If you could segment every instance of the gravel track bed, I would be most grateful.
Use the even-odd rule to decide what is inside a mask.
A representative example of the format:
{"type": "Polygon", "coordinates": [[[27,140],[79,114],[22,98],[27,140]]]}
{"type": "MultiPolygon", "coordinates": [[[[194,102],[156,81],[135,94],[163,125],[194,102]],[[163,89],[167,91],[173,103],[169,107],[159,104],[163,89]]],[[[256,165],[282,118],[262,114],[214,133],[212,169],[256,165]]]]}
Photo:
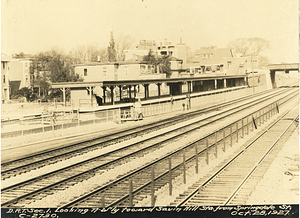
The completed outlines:
{"type": "MultiPolygon", "coordinates": [[[[171,197],[169,194],[169,186],[168,184],[163,187],[155,192],[156,198],[155,206],[164,206],[169,205],[177,199],[179,195],[188,190],[193,184],[202,179],[208,175],[212,175],[224,164],[224,160],[228,160],[240,151],[244,146],[246,142],[253,138],[253,134],[245,135],[243,139],[239,138],[239,142],[237,143],[235,142],[232,147],[227,145],[226,152],[220,151],[223,149],[219,149],[218,158],[216,158],[212,150],[210,151],[209,156],[210,161],[208,166],[206,163],[206,158],[203,154],[199,159],[199,172],[197,175],[194,167],[190,167],[187,171],[187,175],[186,184],[183,183],[183,179],[182,175],[177,177],[176,179],[172,181],[173,190],[171,197]]],[[[139,202],[134,206],[141,207],[147,207],[151,206],[151,199],[149,195],[148,197],[139,202]]],[[[267,127],[269,123],[274,122],[279,115],[276,115],[268,121],[261,125],[258,130],[255,130],[256,135],[258,131],[261,132],[263,128],[267,127]]]]}
{"type": "MultiPolygon", "coordinates": [[[[285,145],[283,151],[274,162],[264,177],[246,203],[246,205],[254,205],[280,203],[299,203],[299,132],[295,131],[293,135],[285,145]],[[273,191],[278,189],[278,187],[283,187],[281,192],[273,191]],[[288,170],[295,172],[292,177],[288,170]],[[288,199],[290,195],[292,199],[288,199]],[[264,193],[264,198],[261,194],[264,193]],[[290,182],[287,182],[288,178],[290,182]]],[[[245,135],[245,139],[239,140],[239,144],[235,144],[231,147],[227,146],[226,153],[222,152],[216,160],[214,154],[210,154],[211,159],[210,165],[206,165],[205,158],[200,159],[199,164],[199,173],[195,174],[195,169],[192,167],[188,170],[186,184],[184,184],[182,176],[179,176],[176,181],[172,181],[173,191],[172,196],[169,195],[169,188],[167,184],[162,188],[156,191],[155,194],[157,197],[155,206],[162,206],[171,205],[182,193],[187,192],[189,188],[196,182],[204,177],[207,173],[211,174],[214,173],[214,167],[221,163],[224,159],[228,158],[231,152],[238,152],[240,147],[246,142],[254,136],[250,135],[245,135]]],[[[268,121],[261,125],[256,131],[258,135],[263,129],[280,117],[283,111],[289,110],[289,104],[282,107],[280,114],[277,114],[268,121]]],[[[149,197],[139,202],[136,206],[151,206],[151,198],[149,197]]]]}
{"type": "MultiPolygon", "coordinates": [[[[183,124],[176,124],[178,125],[171,126],[159,131],[161,131],[159,133],[156,131],[143,136],[139,136],[130,140],[115,144],[108,147],[103,148],[84,153],[75,157],[49,165],[40,168],[26,173],[21,173],[23,174],[13,177],[11,177],[1,182],[1,188],[4,188],[23,181],[42,175],[46,172],[49,172],[67,167],[79,162],[87,160],[117,149],[120,148],[125,147],[132,143],[136,143],[140,141],[154,136],[158,134],[172,130],[174,127],[182,125],[183,124]]],[[[197,120],[201,118],[196,118],[193,120],[197,120]]],[[[191,121],[188,121],[184,123],[187,123],[191,121]]]]}
{"type": "MultiPolygon", "coordinates": [[[[158,153],[162,156],[169,153],[176,148],[181,146],[185,143],[187,143],[199,138],[199,135],[207,134],[221,125],[227,125],[222,123],[228,123],[228,121],[222,121],[217,124],[213,125],[209,127],[205,127],[191,135],[187,136],[180,140],[160,149],[153,153],[148,154],[143,157],[138,158],[123,165],[118,166],[111,170],[104,172],[100,175],[96,175],[88,180],[81,182],[85,184],[80,186],[81,183],[79,183],[67,189],[46,197],[45,199],[52,197],[52,200],[45,200],[46,204],[36,202],[31,204],[26,205],[25,207],[56,207],[59,205],[59,201],[64,203],[77,196],[79,196],[86,192],[94,189],[112,180],[118,176],[123,175],[131,170],[141,166],[148,162],[152,161],[158,158],[158,153]],[[67,191],[71,189],[74,190],[67,191]],[[70,192],[71,194],[67,194],[70,192]]],[[[76,161],[86,159],[103,154],[105,149],[109,150],[113,150],[116,148],[112,148],[119,146],[124,143],[120,143],[106,148],[100,149],[96,155],[96,151],[90,152],[68,160],[38,169],[34,174],[32,170],[32,172],[26,173],[7,180],[10,186],[12,181],[19,183],[21,176],[27,177],[26,180],[30,175],[36,178],[37,174],[36,173],[41,173],[50,171],[62,168],[62,164],[64,168],[68,163],[67,161],[76,161]],[[53,166],[53,169],[49,168],[53,166]]],[[[125,144],[129,144],[127,140],[125,144]]],[[[150,132],[149,137],[151,134],[155,134],[150,132]]],[[[144,138],[149,136],[147,134],[144,138]]],[[[136,137],[133,141],[138,139],[136,137]]]]}
{"type": "Polygon", "coordinates": [[[247,205],[256,204],[260,205],[269,204],[299,204],[299,129],[296,129],[292,135],[289,139],[285,144],[265,174],[251,194],[249,198],[246,203],[247,205]]]}
{"type": "MultiPolygon", "coordinates": [[[[210,133],[214,130],[221,126],[227,125],[230,123],[227,119],[211,125],[207,127],[202,128],[196,132],[177,141],[178,142],[173,142],[169,145],[156,151],[156,152],[148,154],[143,157],[137,158],[127,163],[114,168],[114,169],[104,172],[100,175],[96,175],[91,178],[66,189],[55,193],[44,198],[38,201],[26,205],[23,207],[56,207],[86,193],[96,189],[97,188],[116,178],[129,172],[150,162],[159,158],[158,154],[161,156],[171,153],[175,149],[180,147],[184,144],[186,144],[200,138],[202,136],[210,133]]],[[[240,116],[245,115],[242,112],[240,116]]]]}

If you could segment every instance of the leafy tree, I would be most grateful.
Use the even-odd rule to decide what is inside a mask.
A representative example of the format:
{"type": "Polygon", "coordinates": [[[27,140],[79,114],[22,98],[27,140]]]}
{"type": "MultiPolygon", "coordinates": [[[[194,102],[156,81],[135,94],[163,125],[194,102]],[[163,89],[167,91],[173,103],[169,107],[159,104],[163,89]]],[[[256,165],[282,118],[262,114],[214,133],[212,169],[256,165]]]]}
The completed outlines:
{"type": "Polygon", "coordinates": [[[14,56],[13,54],[13,58],[17,59],[26,58],[26,55],[22,52],[18,53],[17,52],[14,56]]]}
{"type": "Polygon", "coordinates": [[[50,90],[50,82],[75,82],[80,79],[79,76],[75,74],[74,70],[73,65],[75,61],[73,57],[69,55],[64,55],[61,51],[53,49],[53,50],[44,53],[40,53],[34,58],[30,67],[30,72],[32,76],[33,80],[33,84],[38,84],[43,95],[43,96],[47,96],[50,90]]]}
{"type": "Polygon", "coordinates": [[[116,58],[117,54],[116,56],[115,44],[113,34],[113,32],[111,32],[111,37],[107,51],[108,51],[108,61],[111,62],[115,62],[116,60],[116,58]]]}
{"type": "Polygon", "coordinates": [[[155,66],[155,71],[157,74],[157,67],[159,68],[159,72],[162,73],[169,75],[171,72],[171,67],[170,69],[171,64],[170,61],[170,57],[168,55],[159,57],[155,55],[154,54],[152,50],[149,50],[148,54],[147,55],[143,57],[143,61],[145,61],[150,64],[155,66]]]}
{"type": "Polygon", "coordinates": [[[44,96],[46,91],[50,85],[48,84],[47,83],[48,79],[47,79],[46,75],[44,75],[47,70],[48,65],[51,59],[51,57],[49,53],[40,53],[34,57],[30,65],[30,72],[32,80],[32,86],[34,89],[35,85],[38,85],[40,89],[41,90],[42,90],[44,96]]]}
{"type": "Polygon", "coordinates": [[[149,63],[150,64],[155,65],[155,67],[159,64],[158,61],[157,57],[155,56],[153,51],[150,49],[147,55],[143,57],[143,61],[145,61],[149,63]]]}
{"type": "Polygon", "coordinates": [[[158,59],[159,67],[159,71],[167,75],[170,75],[171,74],[171,70],[170,65],[171,67],[170,58],[169,56],[163,56],[159,58],[158,59]]]}
{"type": "Polygon", "coordinates": [[[12,93],[11,98],[13,99],[17,99],[21,97],[25,97],[27,101],[31,102],[32,101],[36,100],[37,98],[36,94],[34,93],[33,92],[30,88],[26,87],[21,88],[20,90],[16,90],[12,93]]]}

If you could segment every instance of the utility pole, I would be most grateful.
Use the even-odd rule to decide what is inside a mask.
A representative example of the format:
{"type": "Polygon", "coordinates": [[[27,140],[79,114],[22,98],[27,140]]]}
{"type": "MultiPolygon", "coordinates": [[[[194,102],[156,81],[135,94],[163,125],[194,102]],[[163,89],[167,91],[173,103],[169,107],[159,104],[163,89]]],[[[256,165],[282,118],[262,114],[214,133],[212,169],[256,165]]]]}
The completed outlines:
{"type": "Polygon", "coordinates": [[[255,93],[254,80],[254,75],[253,62],[253,54],[251,54],[251,58],[252,72],[252,81],[253,85],[252,83],[253,87],[253,95],[255,93]]]}

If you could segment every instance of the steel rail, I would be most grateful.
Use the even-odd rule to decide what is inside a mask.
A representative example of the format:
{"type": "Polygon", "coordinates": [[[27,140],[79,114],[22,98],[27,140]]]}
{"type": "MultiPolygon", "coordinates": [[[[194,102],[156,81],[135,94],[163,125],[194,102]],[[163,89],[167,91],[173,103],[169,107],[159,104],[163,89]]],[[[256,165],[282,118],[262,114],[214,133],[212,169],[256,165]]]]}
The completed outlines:
{"type": "MultiPolygon", "coordinates": [[[[126,130],[122,131],[116,134],[121,136],[117,138],[116,137],[111,135],[105,137],[109,138],[113,138],[111,139],[105,140],[101,142],[93,143],[91,145],[64,153],[53,157],[52,155],[48,158],[33,162],[32,163],[32,159],[38,155],[43,155],[55,152],[56,151],[60,151],[68,148],[69,146],[62,148],[55,149],[48,152],[30,156],[25,158],[30,160],[31,161],[27,164],[20,166],[1,171],[2,179],[6,178],[5,175],[12,171],[20,170],[24,168],[26,169],[23,169],[27,171],[29,170],[25,168],[31,166],[33,166],[38,167],[34,165],[41,164],[42,164],[49,161],[56,162],[53,160],[60,161],[56,159],[67,156],[69,156],[74,153],[77,154],[77,153],[87,149],[95,149],[95,147],[104,147],[109,146],[107,145],[103,145],[101,146],[101,144],[113,144],[113,142],[119,141],[123,138],[125,138],[129,136],[127,135],[122,135],[123,133],[126,132],[131,132],[130,135],[139,135],[140,132],[149,130],[150,129],[155,128],[166,125],[164,122],[170,123],[170,125],[177,121],[182,121],[182,117],[175,118],[175,121],[170,118],[162,121],[157,125],[157,123],[154,124],[150,124],[150,128],[149,126],[139,128],[139,127],[130,130],[126,130]]],[[[189,114],[185,114],[183,115],[184,117],[189,116],[196,116],[193,114],[197,113],[195,114],[203,113],[203,111],[207,112],[207,109],[211,110],[216,109],[220,107],[224,107],[225,106],[222,104],[219,105],[210,107],[210,108],[203,109],[195,112],[194,111],[189,114]]],[[[15,164],[17,160],[18,161],[22,161],[22,160],[26,159],[24,158],[13,161],[8,162],[2,164],[2,169],[5,168],[5,165],[10,164],[15,164]]],[[[73,144],[73,146],[79,145],[83,142],[78,142],[80,143],[73,144]]],[[[229,102],[225,104],[226,105],[231,105],[233,102],[229,102]]],[[[276,95],[279,93],[272,93],[270,94],[276,95]]],[[[234,102],[239,102],[241,99],[239,99],[234,102]]],[[[86,143],[86,140],[85,142],[82,143],[86,143]]]]}
{"type": "MultiPolygon", "coordinates": [[[[250,147],[264,135],[274,126],[295,107],[295,105],[293,108],[289,110],[285,113],[278,119],[275,121],[266,129],[262,132],[254,139],[243,149],[239,152],[237,153],[235,157],[234,157],[220,168],[217,172],[212,175],[204,182],[199,186],[196,188],[186,197],[181,202],[177,203],[176,207],[184,206],[184,205],[198,193],[200,188],[205,186],[208,184],[222,172],[230,165],[234,163],[234,161],[238,158],[250,147]]],[[[294,122],[291,122],[291,123],[279,137],[277,138],[275,142],[267,152],[262,156],[264,157],[269,153],[270,149],[277,143],[280,138],[287,130],[292,124],[294,122]]],[[[224,204],[225,205],[232,199],[238,190],[236,190],[230,197],[228,197],[224,204]]],[[[238,189],[245,183],[243,181],[238,187],[238,189]]],[[[244,181],[251,175],[248,174],[244,181]]],[[[262,157],[259,162],[257,164],[261,163],[262,157]]],[[[251,173],[255,170],[254,169],[249,172],[251,173]]]]}
{"type": "MultiPolygon", "coordinates": [[[[102,191],[119,183],[123,180],[127,180],[135,174],[136,174],[156,164],[169,158],[174,155],[179,153],[183,151],[182,150],[192,146],[198,142],[212,135],[213,134],[208,134],[210,135],[205,136],[202,138],[191,143],[183,148],[181,148],[176,151],[175,152],[163,157],[160,159],[152,163],[148,164],[140,169],[138,169],[129,174],[126,175],[104,186],[97,189],[92,192],[78,198],[69,203],[62,206],[60,207],[68,207],[73,206],[87,198],[88,198],[102,191]]],[[[128,194],[123,197],[108,205],[108,207],[115,206],[124,200],[129,198],[129,194],[128,194]]],[[[150,185],[150,181],[144,185],[132,192],[133,196],[134,194],[139,192],[143,189],[150,185]]],[[[154,179],[155,182],[168,174],[168,170],[154,179]]],[[[172,171],[177,170],[182,164],[182,163],[172,168],[172,171]]],[[[195,155],[186,160],[187,163],[191,161],[195,158],[195,155]]],[[[214,148],[213,147],[215,143],[212,143],[209,147],[208,149],[214,148]]],[[[201,154],[207,150],[203,149],[197,154],[201,154]]],[[[217,143],[218,143],[223,140],[218,140],[217,143]]]]}
{"type": "MultiPolygon", "coordinates": [[[[23,197],[28,197],[30,195],[35,194],[43,190],[46,190],[44,188],[37,191],[38,192],[30,193],[28,194],[23,196],[22,198],[25,198],[23,197]]],[[[10,201],[9,201],[4,204],[3,205],[3,206],[9,204],[7,203],[12,203],[12,201],[15,201],[13,200],[12,200],[10,201]]],[[[47,187],[47,188],[52,187],[58,185],[56,184],[52,185],[47,187]]],[[[21,197],[19,198],[14,199],[17,200],[21,199],[21,197]]],[[[48,176],[46,175],[48,174],[41,176],[42,177],[48,176]]],[[[236,113],[237,112],[233,112],[232,114],[236,113]]],[[[87,173],[89,172],[85,172],[83,173],[87,173]]],[[[240,110],[242,110],[241,108],[240,110]]],[[[199,126],[198,128],[200,128],[199,126]]],[[[190,129],[189,131],[191,131],[190,129]]],[[[59,183],[61,183],[60,181],[59,183]]],[[[65,183],[65,180],[64,181],[65,183]]]]}

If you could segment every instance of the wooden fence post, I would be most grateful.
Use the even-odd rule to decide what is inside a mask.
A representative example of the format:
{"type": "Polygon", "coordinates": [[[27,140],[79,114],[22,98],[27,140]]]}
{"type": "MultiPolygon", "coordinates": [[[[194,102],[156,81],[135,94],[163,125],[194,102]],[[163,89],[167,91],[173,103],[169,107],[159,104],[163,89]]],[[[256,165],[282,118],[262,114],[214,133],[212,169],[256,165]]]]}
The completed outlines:
{"type": "Polygon", "coordinates": [[[129,183],[129,207],[133,207],[133,203],[132,188],[132,178],[130,178],[129,183]]]}
{"type": "Polygon", "coordinates": [[[171,164],[171,156],[169,159],[169,194],[171,197],[172,193],[172,179],[171,164]]]}
{"type": "Polygon", "coordinates": [[[197,144],[196,142],[195,149],[195,154],[196,152],[195,157],[196,165],[195,166],[196,174],[198,174],[198,153],[197,144]]]}
{"type": "Polygon", "coordinates": [[[218,151],[217,146],[217,132],[215,132],[215,156],[217,159],[217,149],[218,151]]]}
{"type": "Polygon", "coordinates": [[[185,152],[183,149],[183,181],[185,185],[186,183],[186,167],[185,156],[185,152]]]}
{"type": "Polygon", "coordinates": [[[206,138],[206,162],[208,166],[209,164],[209,158],[208,145],[208,138],[206,138]]]}
{"type": "Polygon", "coordinates": [[[154,166],[152,166],[151,171],[151,207],[154,207],[155,206],[155,202],[154,189],[154,166]]]}

